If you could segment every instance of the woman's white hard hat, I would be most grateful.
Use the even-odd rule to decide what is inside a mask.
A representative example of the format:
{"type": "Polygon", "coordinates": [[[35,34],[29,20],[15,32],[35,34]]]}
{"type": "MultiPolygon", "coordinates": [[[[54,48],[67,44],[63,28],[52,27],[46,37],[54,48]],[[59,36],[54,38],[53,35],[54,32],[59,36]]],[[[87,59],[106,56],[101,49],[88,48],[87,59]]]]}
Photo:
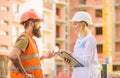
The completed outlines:
{"type": "Polygon", "coordinates": [[[93,25],[93,23],[92,18],[88,12],[83,11],[79,11],[75,13],[73,17],[70,21],[78,21],[79,22],[84,21],[89,25],[93,25]]]}

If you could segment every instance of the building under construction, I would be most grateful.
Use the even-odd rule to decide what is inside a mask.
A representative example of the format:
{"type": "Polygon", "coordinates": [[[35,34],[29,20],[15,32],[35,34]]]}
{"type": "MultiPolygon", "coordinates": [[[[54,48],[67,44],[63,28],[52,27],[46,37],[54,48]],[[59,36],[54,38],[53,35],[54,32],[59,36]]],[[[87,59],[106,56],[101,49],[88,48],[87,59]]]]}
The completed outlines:
{"type": "MultiPolygon", "coordinates": [[[[69,50],[73,53],[73,48],[77,37],[71,27],[71,25],[69,21],[72,17],[75,12],[78,11],[86,11],[90,13],[93,19],[94,25],[95,26],[90,27],[91,30],[97,41],[97,46],[99,59],[99,63],[102,64],[108,64],[109,66],[109,71],[117,73],[117,75],[119,75],[120,69],[120,42],[120,13],[119,15],[120,9],[120,0],[35,0],[41,2],[40,4],[43,9],[38,9],[39,12],[40,10],[44,19],[42,32],[41,43],[40,42],[41,49],[40,50],[41,54],[43,54],[47,53],[49,49],[53,48],[57,45],[60,49],[64,49],[69,50]]],[[[5,67],[7,68],[8,59],[6,56],[11,49],[16,38],[23,30],[23,28],[19,23],[20,13],[20,9],[22,6],[24,2],[33,1],[31,0],[0,0],[0,56],[0,77],[6,77],[4,76],[9,74],[5,71],[8,69],[2,69],[5,67]]],[[[65,65],[63,61],[64,60],[57,56],[56,57],[51,59],[42,61],[44,74],[46,78],[51,78],[55,77],[56,78],[60,78],[62,74],[62,78],[71,76],[71,69],[65,65]]],[[[29,8],[32,9],[34,8],[29,8]]]]}

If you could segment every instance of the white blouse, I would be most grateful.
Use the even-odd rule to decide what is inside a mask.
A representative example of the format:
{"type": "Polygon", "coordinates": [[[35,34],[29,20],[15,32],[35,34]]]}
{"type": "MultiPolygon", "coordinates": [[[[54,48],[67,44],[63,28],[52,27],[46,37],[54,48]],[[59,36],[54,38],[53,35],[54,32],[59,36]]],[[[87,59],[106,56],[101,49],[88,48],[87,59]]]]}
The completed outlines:
{"type": "Polygon", "coordinates": [[[94,37],[93,37],[91,33],[90,32],[87,36],[83,37],[81,36],[78,38],[74,47],[74,53],[73,51],[72,56],[78,60],[78,61],[84,65],[84,67],[74,67],[73,70],[72,78],[98,78],[97,74],[98,66],[98,58],[97,54],[96,41],[94,37]]]}

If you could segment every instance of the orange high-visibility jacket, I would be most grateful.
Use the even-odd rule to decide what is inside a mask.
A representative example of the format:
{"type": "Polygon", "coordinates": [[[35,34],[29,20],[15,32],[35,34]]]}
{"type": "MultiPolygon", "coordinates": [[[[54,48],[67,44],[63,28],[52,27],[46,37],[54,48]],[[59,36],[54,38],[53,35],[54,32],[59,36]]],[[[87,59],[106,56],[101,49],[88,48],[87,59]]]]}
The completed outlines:
{"type": "MultiPolygon", "coordinates": [[[[42,68],[41,67],[39,55],[37,46],[33,38],[28,35],[27,33],[23,32],[18,38],[23,35],[27,36],[29,40],[29,43],[28,47],[25,52],[21,53],[20,57],[22,65],[25,69],[27,72],[28,73],[32,74],[36,77],[34,78],[43,78],[42,68]]],[[[12,65],[10,69],[10,74],[11,78],[24,78],[22,74],[18,71],[16,69],[12,63],[12,65]]]]}

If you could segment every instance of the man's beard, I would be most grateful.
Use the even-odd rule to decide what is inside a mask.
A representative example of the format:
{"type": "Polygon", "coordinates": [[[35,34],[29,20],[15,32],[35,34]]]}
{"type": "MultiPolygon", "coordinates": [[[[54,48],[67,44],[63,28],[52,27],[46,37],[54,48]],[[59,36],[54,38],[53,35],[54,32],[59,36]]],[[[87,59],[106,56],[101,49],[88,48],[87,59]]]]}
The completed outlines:
{"type": "Polygon", "coordinates": [[[34,36],[38,37],[37,38],[41,37],[41,35],[40,28],[36,28],[34,25],[33,30],[34,31],[32,31],[34,36]]]}

